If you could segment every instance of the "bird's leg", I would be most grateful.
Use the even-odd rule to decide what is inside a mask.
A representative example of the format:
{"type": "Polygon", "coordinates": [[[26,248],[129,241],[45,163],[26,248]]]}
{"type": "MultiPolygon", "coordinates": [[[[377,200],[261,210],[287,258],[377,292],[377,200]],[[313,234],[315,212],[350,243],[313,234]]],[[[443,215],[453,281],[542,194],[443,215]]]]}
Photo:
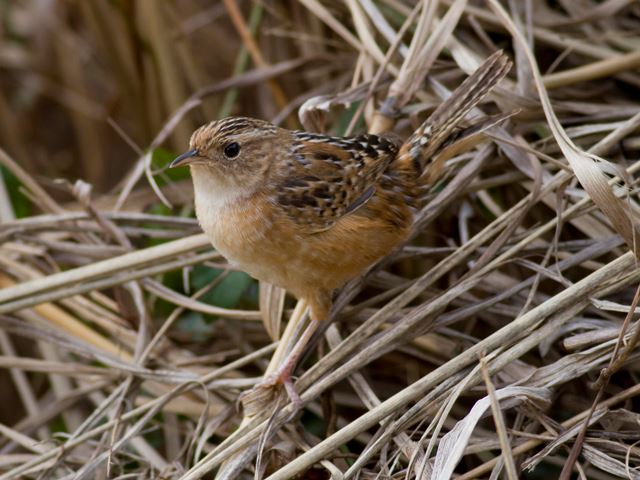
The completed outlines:
{"type": "Polygon", "coordinates": [[[330,293],[323,291],[308,297],[308,301],[310,309],[310,322],[291,350],[287,355],[280,366],[277,371],[264,380],[264,383],[273,384],[282,384],[292,402],[299,409],[302,405],[300,398],[293,385],[292,375],[297,365],[298,361],[304,352],[306,346],[322,322],[328,317],[331,306],[331,298],[330,293]]]}
{"type": "Polygon", "coordinates": [[[302,335],[296,342],[293,348],[287,355],[278,369],[274,374],[275,383],[281,383],[285,388],[289,397],[297,408],[301,407],[302,403],[299,396],[295,390],[292,379],[292,375],[297,365],[298,361],[304,352],[306,346],[320,324],[320,321],[316,320],[312,317],[309,324],[305,329],[302,335]]]}

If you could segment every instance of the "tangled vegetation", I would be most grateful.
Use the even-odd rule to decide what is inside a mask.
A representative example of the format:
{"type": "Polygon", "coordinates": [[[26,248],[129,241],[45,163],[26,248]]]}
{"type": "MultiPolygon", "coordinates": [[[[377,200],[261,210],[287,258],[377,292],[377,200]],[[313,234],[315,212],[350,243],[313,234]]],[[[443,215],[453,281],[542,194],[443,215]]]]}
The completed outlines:
{"type": "Polygon", "coordinates": [[[640,168],[640,4],[632,0],[486,1],[458,0],[296,0],[278,1],[25,0],[2,2],[0,69],[0,480],[31,478],[269,478],[399,478],[640,478],[638,323],[634,315],[639,298],[637,173],[640,168]],[[468,74],[499,48],[514,60],[514,69],[473,116],[512,114],[488,132],[481,143],[449,160],[443,178],[432,188],[407,245],[337,293],[335,319],[297,373],[303,412],[284,402],[244,412],[237,399],[277,363],[305,312],[278,288],[260,285],[212,250],[194,218],[189,172],[166,169],[169,162],[186,147],[190,133],[205,121],[233,114],[263,118],[285,126],[345,135],[367,131],[386,132],[405,138],[468,74]]]}

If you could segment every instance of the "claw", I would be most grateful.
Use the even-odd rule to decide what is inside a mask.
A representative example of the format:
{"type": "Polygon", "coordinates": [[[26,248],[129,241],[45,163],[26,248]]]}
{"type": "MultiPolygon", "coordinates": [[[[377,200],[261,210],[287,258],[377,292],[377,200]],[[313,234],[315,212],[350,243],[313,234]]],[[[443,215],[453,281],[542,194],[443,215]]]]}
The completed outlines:
{"type": "Polygon", "coordinates": [[[253,416],[264,409],[268,405],[275,403],[278,398],[279,386],[283,386],[291,402],[294,406],[294,412],[303,408],[303,402],[295,389],[291,373],[291,369],[285,364],[277,371],[265,376],[263,380],[254,386],[252,389],[241,394],[240,399],[247,416],[253,416]]]}
{"type": "Polygon", "coordinates": [[[303,403],[300,397],[296,391],[291,375],[287,372],[286,376],[280,375],[278,381],[283,384],[288,395],[296,410],[300,410],[303,406],[303,403]]]}
{"type": "Polygon", "coordinates": [[[265,386],[274,387],[278,385],[283,385],[288,396],[291,401],[297,409],[302,408],[303,404],[301,399],[297,392],[296,392],[292,376],[293,365],[287,362],[277,371],[272,374],[267,376],[258,386],[265,386]]]}

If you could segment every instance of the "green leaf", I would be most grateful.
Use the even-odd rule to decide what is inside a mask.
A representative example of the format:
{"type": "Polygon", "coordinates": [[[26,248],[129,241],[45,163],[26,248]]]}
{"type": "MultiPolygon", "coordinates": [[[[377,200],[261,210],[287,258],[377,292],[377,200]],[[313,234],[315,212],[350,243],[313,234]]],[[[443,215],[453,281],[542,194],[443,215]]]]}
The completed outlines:
{"type": "MultiPolygon", "coordinates": [[[[337,136],[344,136],[351,121],[354,115],[356,114],[361,103],[361,101],[359,101],[351,104],[347,109],[340,113],[337,119],[335,131],[337,136]]],[[[361,131],[364,127],[364,119],[362,114],[360,116],[356,123],[353,131],[356,132],[361,131]]]]}
{"type": "MultiPolygon", "coordinates": [[[[166,167],[179,155],[160,147],[152,151],[151,160],[152,166],[155,171],[166,167]]],[[[188,168],[175,168],[173,169],[166,169],[162,175],[156,175],[155,178],[159,186],[166,184],[168,180],[173,181],[177,181],[186,179],[190,176],[188,168]]]]}
{"type": "Polygon", "coordinates": [[[204,266],[200,265],[196,265],[191,272],[191,283],[192,287],[196,290],[203,288],[208,285],[224,271],[222,270],[204,266]]]}
{"type": "Polygon", "coordinates": [[[0,165],[0,181],[4,181],[16,218],[22,218],[30,216],[32,212],[32,205],[28,198],[20,191],[21,183],[10,171],[3,166],[0,165]]]}
{"type": "Polygon", "coordinates": [[[245,291],[252,282],[251,276],[243,272],[232,272],[216,287],[201,298],[208,303],[225,308],[233,308],[237,306],[245,291]]]}
{"type": "MultiPolygon", "coordinates": [[[[250,285],[253,283],[253,280],[247,273],[234,271],[230,273],[212,290],[203,295],[200,299],[202,302],[226,308],[236,308],[238,304],[250,285]]],[[[201,289],[215,280],[222,272],[222,270],[200,266],[196,266],[192,272],[192,286],[196,289],[201,289]]]]}
{"type": "Polygon", "coordinates": [[[176,323],[176,329],[184,341],[187,337],[190,342],[202,342],[210,338],[212,331],[211,320],[207,321],[207,316],[199,312],[189,311],[185,311],[176,323]]]}

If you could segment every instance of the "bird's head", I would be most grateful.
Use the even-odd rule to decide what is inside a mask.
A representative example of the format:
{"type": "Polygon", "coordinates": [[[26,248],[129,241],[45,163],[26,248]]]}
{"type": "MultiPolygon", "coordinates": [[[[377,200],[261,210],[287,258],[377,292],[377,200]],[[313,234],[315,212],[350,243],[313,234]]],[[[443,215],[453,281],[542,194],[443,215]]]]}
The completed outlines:
{"type": "Polygon", "coordinates": [[[237,188],[248,193],[264,181],[273,160],[278,154],[279,146],[283,143],[278,139],[287,135],[287,131],[265,121],[242,117],[228,117],[202,126],[193,133],[190,140],[190,149],[172,161],[170,168],[190,165],[195,186],[205,185],[213,189],[237,188]]]}

